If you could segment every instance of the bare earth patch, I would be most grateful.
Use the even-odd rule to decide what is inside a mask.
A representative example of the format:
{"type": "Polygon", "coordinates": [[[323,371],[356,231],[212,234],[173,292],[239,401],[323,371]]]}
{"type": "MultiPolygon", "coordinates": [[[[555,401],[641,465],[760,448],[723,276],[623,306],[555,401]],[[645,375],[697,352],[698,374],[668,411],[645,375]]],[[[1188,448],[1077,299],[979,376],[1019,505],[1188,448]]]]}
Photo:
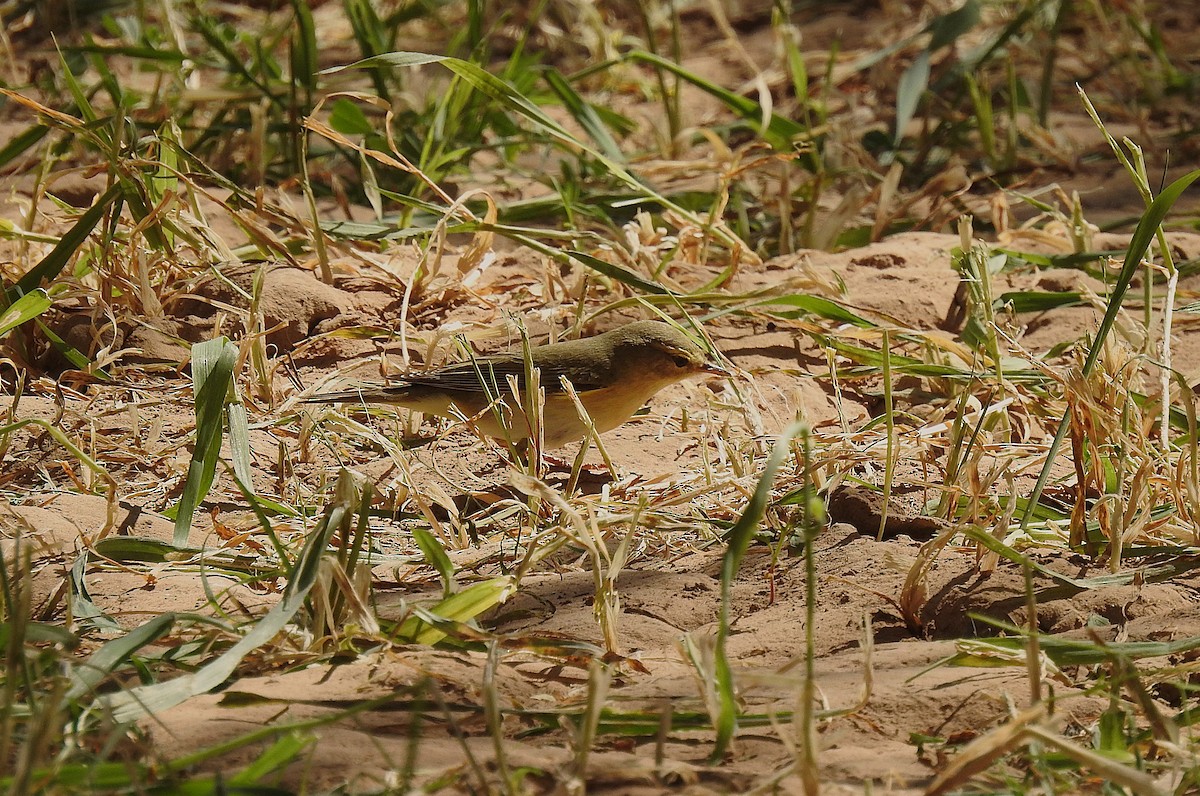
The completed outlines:
{"type": "MultiPolygon", "coordinates": [[[[973,670],[937,665],[955,654],[954,638],[994,634],[985,618],[1020,626],[1027,622],[1024,576],[1007,560],[980,572],[973,549],[947,547],[928,571],[924,600],[914,618],[899,611],[905,582],[922,550],[946,525],[923,512],[922,488],[900,484],[894,491],[882,541],[875,540],[883,504],[877,493],[839,486],[828,501],[831,521],[813,545],[819,586],[813,627],[818,685],[828,711],[858,708],[820,725],[821,777],[853,789],[870,780],[894,793],[919,793],[940,764],[936,754],[913,740],[920,736],[968,741],[1028,704],[1022,669],[973,670]]],[[[496,750],[481,708],[485,678],[510,716],[503,721],[505,766],[530,766],[557,778],[581,773],[554,710],[582,704],[589,683],[586,664],[513,651],[488,675],[485,653],[415,648],[367,654],[346,665],[318,664],[246,674],[218,693],[196,697],[143,723],[153,750],[168,759],[237,738],[257,726],[327,719],[310,754],[282,779],[289,787],[377,789],[412,773],[414,783],[454,780],[469,788],[496,771],[496,750]],[[376,708],[337,718],[350,704],[379,699],[376,708]],[[405,705],[426,705],[423,719],[405,705]]],[[[743,708],[763,722],[744,731],[727,760],[712,764],[706,730],[673,733],[665,744],[601,737],[584,774],[594,792],[634,792],[689,784],[693,792],[741,790],[793,760],[787,743],[805,655],[804,558],[778,544],[752,547],[734,585],[732,633],[726,650],[737,669],[743,708]]],[[[797,411],[833,435],[838,422],[824,361],[788,327],[716,321],[708,331],[744,375],[737,384],[751,409],[724,404],[729,385],[682,384],[655,397],[648,413],[605,438],[624,499],[693,490],[718,428],[774,433],[797,411]]],[[[703,685],[684,657],[685,638],[703,646],[717,622],[723,544],[673,527],[669,508],[638,526],[617,580],[619,653],[608,692],[613,711],[705,711],[703,685]]],[[[956,282],[947,257],[953,238],[921,233],[838,255],[808,252],[762,265],[762,273],[788,275],[790,261],[846,284],[845,305],[917,329],[938,331],[952,308],[956,282]]],[[[373,345],[319,336],[351,321],[386,323],[389,291],[372,282],[367,294],[322,286],[308,271],[267,269],[261,311],[276,335],[318,336],[294,357],[305,379],[317,382],[332,362],[350,374],[377,356],[373,345]]],[[[1039,576],[1038,626],[1046,633],[1086,639],[1089,625],[1104,638],[1178,638],[1200,582],[1194,577],[1073,592],[1039,576]]],[[[496,636],[604,646],[590,561],[580,548],[558,553],[549,571],[527,574],[518,593],[479,619],[496,636]]],[[[111,571],[88,579],[91,599],[125,626],[160,612],[211,611],[210,603],[245,619],[262,614],[276,598],[200,566],[161,565],[146,572],[111,571]]],[[[4,527],[38,541],[37,565],[50,589],[83,540],[95,540],[105,521],[105,499],[32,492],[3,518],[4,527]]],[[[500,500],[507,469],[497,453],[460,430],[411,457],[413,484],[428,484],[427,497],[453,514],[468,494],[500,500]]],[[[412,601],[436,601],[441,590],[419,558],[374,567],[372,580],[379,617],[401,619],[412,601]]],[[[1102,713],[1106,701],[1074,688],[1070,670],[1061,673],[1056,727],[1086,726],[1102,713]]],[[[452,553],[463,578],[500,575],[513,548],[502,538],[452,553]]],[[[123,502],[116,534],[170,539],[171,524],[147,511],[131,519],[123,502]]],[[[215,292],[200,283],[193,305],[175,302],[178,319],[195,319],[207,305],[238,302],[231,288],[215,292]]],[[[401,480],[395,465],[366,451],[341,450],[381,484],[401,480]]],[[[413,552],[403,525],[375,524],[377,550],[413,552]]],[[[714,519],[735,518],[742,505],[696,495],[690,504],[714,519]]],[[[843,392],[842,410],[854,424],[879,408],[868,396],[856,404],[843,392]]],[[[1088,564],[1047,554],[1044,564],[1071,576],[1086,575],[1088,564]]],[[[186,423],[190,409],[158,406],[158,423],[186,423]]],[[[268,458],[277,432],[255,432],[251,449],[268,458]]],[[[316,451],[306,471],[332,466],[336,444],[316,451]]],[[[189,542],[197,548],[224,543],[201,523],[189,542]]],[[[250,761],[260,752],[252,745],[221,761],[222,768],[250,761]]],[[[509,281],[523,264],[514,260],[491,275],[509,281]]],[[[249,527],[234,514],[223,521],[249,527]]],[[[229,281],[250,286],[236,271],[229,281]]],[[[45,447],[32,437],[18,445],[45,447]]]]}
{"type": "MultiPolygon", "coordinates": [[[[427,63],[389,101],[363,101],[375,72],[319,72],[357,60],[362,37],[337,3],[311,3],[322,105],[263,121],[300,83],[267,94],[244,119],[196,111],[230,130],[191,141],[210,160],[151,170],[171,149],[169,109],[125,109],[80,123],[42,92],[38,60],[0,108],[0,151],[49,118],[67,141],[129,114],[158,118],[153,153],[114,144],[110,175],[96,172],[97,141],[41,159],[20,148],[0,161],[0,264],[6,305],[43,287],[53,307],[1,338],[0,564],[29,570],[2,606],[35,629],[26,646],[54,650],[95,678],[76,694],[55,663],[27,700],[90,697],[107,724],[111,706],[240,651],[230,675],[114,731],[104,760],[145,762],[145,781],[253,770],[275,748],[293,751],[261,781],[290,792],[798,793],[806,788],[806,750],[825,793],[941,793],[972,781],[938,779],[978,754],[981,787],[1041,787],[1052,764],[1007,763],[978,750],[1024,720],[1080,746],[1127,731],[1127,747],[1103,750],[1115,766],[1171,759],[1180,792],[1200,627],[1194,396],[1200,383],[1200,234],[1173,229],[1164,237],[1177,266],[1166,415],[1162,414],[1161,271],[1145,299],[1145,269],[1134,276],[1090,382],[1081,373],[1144,202],[1084,111],[1060,102],[1035,126],[1032,106],[922,148],[923,135],[961,122],[942,83],[930,82],[920,115],[893,139],[897,61],[871,57],[904,33],[908,58],[931,57],[936,80],[994,42],[972,27],[927,51],[916,46],[955,11],[910,2],[801,4],[784,27],[761,2],[680,11],[680,119],[669,119],[644,61],[613,59],[614,75],[588,73],[615,46],[608,4],[554,4],[528,43],[497,22],[497,51],[541,46],[588,103],[589,116],[543,93],[502,106],[507,124],[481,123],[477,141],[416,144],[426,170],[463,160],[429,180],[371,125],[411,112],[452,83],[427,63]],[[305,404],[309,395],[481,354],[606,330],[657,312],[694,319],[735,375],[677,382],[576,460],[579,444],[526,464],[463,424],[389,407],[305,404]],[[179,545],[174,512],[197,470],[196,345],[226,336],[234,363],[216,480],[179,545]],[[14,290],[112,185],[138,185],[146,202],[88,230],[57,279],[14,290]],[[351,472],[372,489],[363,523],[333,535],[314,574],[293,570],[351,472]],[[723,604],[723,567],[774,444],[798,420],[805,431],[790,443],[723,604]],[[621,163],[653,194],[614,194],[590,172],[616,163],[589,123],[624,114],[621,163]],[[722,654],[732,668],[739,722],[730,750],[715,760],[722,654]],[[1053,461],[1036,531],[1020,524],[1060,417],[1072,433],[1053,461]],[[279,631],[249,651],[237,645],[293,598],[289,590],[308,573],[316,585],[279,631]],[[772,144],[770,110],[784,104],[810,127],[772,144]],[[103,668],[114,643],[158,620],[163,632],[103,668]],[[301,171],[270,135],[286,121],[309,149],[301,171]],[[1125,642],[1176,642],[1170,653],[1096,660],[1125,642]],[[963,244],[983,244],[987,280],[964,271],[963,244]],[[1021,148],[958,151],[1019,127],[1021,148]],[[454,604],[498,583],[499,597],[454,604]],[[1164,416],[1174,437],[1155,459],[1164,416]],[[535,146],[515,141],[545,119],[535,146]],[[237,441],[230,406],[248,418],[237,441]]],[[[1109,130],[1182,155],[1150,167],[1173,179],[1198,152],[1183,73],[1154,108],[1109,130]]],[[[120,43],[115,22],[82,54],[150,51],[211,81],[244,67],[120,43]]],[[[269,30],[288,3],[217,4],[220,24],[269,30]]],[[[1148,43],[1196,33],[1198,20],[1185,8],[1163,10],[1148,43]]],[[[1110,77],[1076,48],[1064,47],[1052,75],[1110,77]]],[[[429,25],[387,43],[429,50],[460,26],[429,25]]],[[[12,37],[50,59],[32,10],[12,37]]],[[[162,82],[126,62],[117,77],[152,97],[162,82]]],[[[1047,30],[1012,40],[1014,74],[1047,30]]],[[[45,749],[70,742],[74,713],[46,731],[45,749]]],[[[1069,749],[1081,778],[1099,793],[1101,779],[1069,749]]],[[[1082,38],[1067,15],[1053,34],[1082,38]]],[[[251,90],[213,94],[233,106],[251,90]]]]}

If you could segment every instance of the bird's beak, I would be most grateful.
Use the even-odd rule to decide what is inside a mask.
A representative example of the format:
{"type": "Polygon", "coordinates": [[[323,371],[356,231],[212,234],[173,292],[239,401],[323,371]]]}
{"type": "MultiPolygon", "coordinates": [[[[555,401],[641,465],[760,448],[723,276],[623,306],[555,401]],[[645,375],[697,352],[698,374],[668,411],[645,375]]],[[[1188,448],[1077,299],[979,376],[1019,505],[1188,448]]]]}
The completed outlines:
{"type": "Polygon", "coordinates": [[[713,361],[707,361],[702,367],[702,371],[709,374],[726,378],[731,378],[732,374],[724,367],[718,363],[713,361]]]}

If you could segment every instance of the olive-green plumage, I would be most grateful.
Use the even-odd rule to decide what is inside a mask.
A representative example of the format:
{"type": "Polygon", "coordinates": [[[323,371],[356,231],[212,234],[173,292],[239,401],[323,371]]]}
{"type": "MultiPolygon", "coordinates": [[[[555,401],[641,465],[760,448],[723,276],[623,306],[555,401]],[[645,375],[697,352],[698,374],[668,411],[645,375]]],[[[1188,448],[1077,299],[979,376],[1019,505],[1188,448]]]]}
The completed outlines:
{"type": "MultiPolygon", "coordinates": [[[[558,447],[583,438],[588,432],[569,396],[562,390],[561,377],[565,377],[574,387],[598,432],[605,432],[622,424],[659,390],[688,376],[704,373],[729,376],[727,372],[677,327],[657,321],[638,321],[594,337],[534,347],[529,351],[532,363],[540,372],[539,384],[546,392],[542,422],[546,448],[558,447]]],[[[315,395],[303,400],[307,402],[366,402],[389,403],[444,417],[455,417],[453,406],[489,436],[521,440],[530,436],[531,426],[509,388],[509,375],[514,376],[522,393],[525,386],[525,360],[519,352],[478,357],[431,370],[404,374],[395,383],[315,395]],[[493,408],[495,397],[502,399],[501,422],[493,408]]]]}

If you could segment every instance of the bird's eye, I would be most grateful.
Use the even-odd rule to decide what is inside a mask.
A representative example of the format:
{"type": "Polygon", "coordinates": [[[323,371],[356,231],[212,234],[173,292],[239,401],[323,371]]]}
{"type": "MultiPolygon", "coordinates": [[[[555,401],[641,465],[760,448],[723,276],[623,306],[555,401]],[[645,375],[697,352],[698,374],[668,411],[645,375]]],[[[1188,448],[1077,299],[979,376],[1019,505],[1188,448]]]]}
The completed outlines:
{"type": "Polygon", "coordinates": [[[690,366],[690,360],[684,356],[677,355],[672,357],[672,360],[676,367],[682,369],[686,368],[690,366]]]}

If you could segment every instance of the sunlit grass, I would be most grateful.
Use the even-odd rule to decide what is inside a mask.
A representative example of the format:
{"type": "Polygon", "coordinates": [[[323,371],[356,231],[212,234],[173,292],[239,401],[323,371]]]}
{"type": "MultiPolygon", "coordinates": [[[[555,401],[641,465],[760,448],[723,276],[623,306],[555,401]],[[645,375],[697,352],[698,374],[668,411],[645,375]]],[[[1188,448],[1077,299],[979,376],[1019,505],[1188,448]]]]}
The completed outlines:
{"type": "MultiPolygon", "coordinates": [[[[1029,572],[1028,611],[1046,596],[1187,574],[1196,543],[1199,490],[1194,393],[1171,371],[1174,303],[1180,272],[1162,228],[1197,172],[1156,191],[1139,147],[1107,137],[1147,204],[1119,265],[1091,249],[1083,201],[1044,202],[1025,192],[1019,176],[1062,160],[1048,126],[1076,95],[1054,76],[1072,47],[1121,79],[1086,107],[1098,123],[1132,101],[1196,91],[1195,74],[1134,11],[1052,2],[966,4],[906,21],[891,43],[848,58],[805,45],[802,3],[758,21],[774,49],[749,54],[728,18],[710,20],[737,63],[727,84],[689,64],[684,44],[692,18],[670,3],[646,3],[622,31],[585,4],[549,3],[500,12],[481,4],[344,3],[226,4],[183,12],[171,4],[78,4],[54,50],[35,37],[47,11],[5,2],[4,53],[37,48],[54,66],[31,76],[3,73],[3,112],[19,129],[0,145],[0,165],[36,199],[0,229],[15,255],[3,268],[0,378],[13,397],[0,432],[5,457],[36,433],[57,459],[6,473],[3,488],[17,494],[52,488],[105,495],[104,529],[65,556],[48,596],[32,584],[50,571],[27,528],[2,549],[3,704],[0,710],[0,782],[11,793],[265,786],[306,753],[322,726],[400,702],[416,728],[467,717],[491,736],[497,771],[468,766],[473,786],[518,792],[529,773],[508,758],[507,738],[554,734],[571,759],[559,776],[586,784],[591,754],[618,736],[661,745],[674,734],[699,733],[712,765],[722,765],[745,728],[770,728],[789,751],[790,764],[760,777],[764,789],[794,774],[811,793],[819,786],[821,729],[860,707],[818,705],[815,541],[825,522],[824,497],[846,482],[883,496],[874,533],[886,537],[893,487],[905,478],[932,484],[922,511],[941,530],[918,551],[901,594],[888,597],[912,633],[921,634],[932,568],[953,546],[967,549],[985,571],[1002,562],[1029,572]],[[620,310],[656,311],[717,327],[724,316],[778,326],[827,353],[838,389],[881,397],[885,412],[854,427],[792,426],[778,438],[760,434],[750,382],[725,392],[724,424],[672,421],[702,452],[674,484],[639,484],[603,455],[615,480],[596,495],[579,489],[582,452],[565,484],[550,481],[537,448],[526,458],[509,444],[507,486],[479,506],[413,475],[429,464],[409,448],[410,419],[389,410],[298,412],[296,363],[327,340],[357,338],[429,357],[445,355],[451,335],[437,332],[495,255],[500,241],[546,259],[543,293],[499,299],[533,315],[554,295],[571,332],[620,310]],[[240,676],[429,648],[475,657],[481,698],[451,707],[427,682],[316,719],[279,724],[170,760],[155,755],[135,721],[235,683],[240,676]],[[149,327],[236,261],[289,261],[334,284],[354,266],[401,285],[392,327],[346,326],[280,351],[261,307],[265,268],[219,314],[180,362],[147,366],[100,342],[85,351],[55,332],[60,315],[87,312],[92,326],[149,327]],[[834,285],[732,290],[738,272],[805,247],[836,249],[919,228],[958,232],[963,302],[952,330],[917,330],[851,305],[834,285]],[[621,573],[685,545],[724,549],[717,623],[680,643],[698,692],[651,709],[625,705],[613,680],[645,670],[623,644],[621,573]],[[744,554],[761,541],[806,555],[808,621],[804,672],[786,677],[796,709],[759,712],[740,700],[744,667],[727,653],[744,554]],[[116,571],[152,576],[165,570],[225,574],[270,596],[266,607],[239,613],[217,592],[195,613],[136,618],[106,614],[88,594],[88,581],[116,571]],[[597,643],[531,633],[500,633],[484,618],[548,568],[591,572],[597,643]],[[538,710],[506,704],[496,677],[508,658],[524,655],[585,671],[580,702],[538,710]],[[1072,256],[1020,251],[985,242],[1008,222],[973,196],[987,185],[1017,186],[996,204],[1023,202],[1066,230],[1072,256]],[[1014,340],[1023,314],[1091,302],[1103,316],[1085,344],[1040,357],[1014,340]],[[1081,267],[1108,280],[1107,294],[998,290],[1007,272],[1081,267]],[[117,530],[119,500],[174,517],[172,539],[134,539],[117,530]],[[1073,551],[1107,574],[1066,576],[1028,556],[1029,549],[1073,551]],[[103,183],[78,208],[54,196],[65,168],[103,183]],[[147,396],[183,407],[193,423],[167,429],[138,413],[147,396]],[[586,64],[557,38],[564,20],[589,33],[586,64]],[[23,417],[20,400],[29,393],[54,402],[56,418],[23,417]],[[1120,316],[1134,279],[1143,285],[1140,329],[1120,316]],[[411,587],[397,610],[379,611],[381,585],[411,587]],[[489,566],[462,567],[461,549],[495,545],[489,566]],[[920,416],[896,384],[915,379],[929,395],[920,416]],[[255,760],[220,779],[208,773],[245,748],[255,760]],[[95,422],[97,407],[123,413],[127,435],[95,422]],[[1115,50],[1066,40],[1091,24],[1115,50]],[[400,551],[377,548],[382,528],[405,528],[400,551]],[[198,511],[214,512],[210,542],[196,546],[198,511]],[[353,472],[384,460],[392,465],[380,484],[353,472]],[[712,103],[709,119],[692,118],[685,95],[712,103]],[[418,264],[404,279],[387,268],[407,252],[418,264]],[[864,120],[857,98],[868,90],[883,98],[864,120]],[[242,528],[220,524],[232,505],[252,520],[242,528]],[[251,445],[251,434],[270,435],[273,462],[251,445]],[[1071,503],[1038,499],[1052,485],[1067,489],[1071,503]],[[388,582],[374,568],[408,572],[388,582]]],[[[1024,782],[1067,789],[1101,776],[1141,793],[1186,786],[1196,769],[1187,707],[1168,715],[1147,695],[1150,683],[1188,690],[1187,674],[1159,663],[1196,645],[1076,643],[1039,635],[1032,615],[1028,626],[993,628],[999,638],[962,641],[952,665],[1025,666],[1032,685],[1009,720],[958,749],[935,777],[930,792],[1024,782]],[[1112,706],[1089,732],[1063,733],[1046,722],[1055,704],[1043,680],[1111,694],[1112,706]]]]}

